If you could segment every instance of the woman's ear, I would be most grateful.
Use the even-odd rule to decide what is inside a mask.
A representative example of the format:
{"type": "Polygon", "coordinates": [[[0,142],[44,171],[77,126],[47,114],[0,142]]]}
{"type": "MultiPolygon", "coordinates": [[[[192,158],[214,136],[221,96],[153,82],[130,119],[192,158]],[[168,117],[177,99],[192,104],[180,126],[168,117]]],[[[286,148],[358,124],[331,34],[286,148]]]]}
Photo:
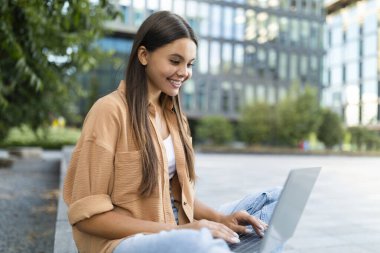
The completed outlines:
{"type": "Polygon", "coordinates": [[[148,51],[144,46],[140,46],[138,49],[137,54],[138,54],[138,58],[141,64],[145,66],[148,64],[148,56],[149,52],[148,51]]]}

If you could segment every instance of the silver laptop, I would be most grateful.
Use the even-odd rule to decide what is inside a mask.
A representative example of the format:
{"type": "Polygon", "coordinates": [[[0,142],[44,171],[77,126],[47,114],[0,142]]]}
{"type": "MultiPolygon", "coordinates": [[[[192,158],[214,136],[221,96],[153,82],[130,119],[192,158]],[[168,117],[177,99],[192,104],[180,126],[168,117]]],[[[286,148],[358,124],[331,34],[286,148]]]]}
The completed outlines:
{"type": "Polygon", "coordinates": [[[278,201],[271,218],[268,229],[263,238],[258,237],[255,233],[240,236],[241,243],[236,244],[228,244],[233,252],[252,253],[271,253],[280,252],[287,240],[292,237],[314,185],[321,170],[320,166],[315,168],[294,169],[290,171],[278,201]]]}

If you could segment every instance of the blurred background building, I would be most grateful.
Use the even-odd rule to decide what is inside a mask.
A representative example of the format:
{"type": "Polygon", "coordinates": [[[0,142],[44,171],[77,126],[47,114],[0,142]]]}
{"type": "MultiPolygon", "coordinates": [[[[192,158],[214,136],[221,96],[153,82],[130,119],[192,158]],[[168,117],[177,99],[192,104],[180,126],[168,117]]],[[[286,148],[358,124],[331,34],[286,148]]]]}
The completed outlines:
{"type": "Polygon", "coordinates": [[[116,22],[105,24],[111,33],[98,43],[105,49],[112,49],[116,51],[114,58],[119,58],[119,62],[106,61],[96,70],[82,77],[82,81],[95,98],[114,90],[120,79],[123,79],[126,64],[134,35],[145,18],[152,13],[159,10],[170,10],[186,18],[197,33],[199,40],[198,56],[193,72],[193,78],[182,88],[182,103],[190,120],[195,120],[206,115],[222,115],[232,120],[237,119],[241,106],[259,101],[275,103],[286,95],[287,91],[292,84],[313,85],[321,92],[323,69],[322,65],[324,52],[323,41],[323,28],[325,17],[323,1],[319,0],[227,0],[223,1],[201,0],[119,0],[118,5],[124,17],[116,22]]]}
{"type": "Polygon", "coordinates": [[[324,68],[324,81],[323,104],[332,108],[341,115],[348,126],[365,125],[375,128],[380,129],[380,108],[379,104],[380,100],[379,67],[380,69],[379,60],[379,27],[378,22],[379,16],[380,2],[375,0],[342,0],[340,1],[330,1],[326,8],[325,42],[326,54],[324,68]]]}

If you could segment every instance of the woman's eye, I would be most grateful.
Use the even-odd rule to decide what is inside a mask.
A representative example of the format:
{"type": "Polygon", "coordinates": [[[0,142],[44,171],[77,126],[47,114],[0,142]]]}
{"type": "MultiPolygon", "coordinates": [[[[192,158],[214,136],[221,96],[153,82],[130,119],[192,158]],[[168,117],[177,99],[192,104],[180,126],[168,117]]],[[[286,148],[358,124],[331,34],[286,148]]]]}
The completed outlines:
{"type": "Polygon", "coordinates": [[[180,62],[176,60],[170,60],[171,63],[175,65],[178,65],[180,62]]]}
{"type": "Polygon", "coordinates": [[[192,68],[194,65],[194,63],[190,63],[186,66],[189,68],[192,68]]]}

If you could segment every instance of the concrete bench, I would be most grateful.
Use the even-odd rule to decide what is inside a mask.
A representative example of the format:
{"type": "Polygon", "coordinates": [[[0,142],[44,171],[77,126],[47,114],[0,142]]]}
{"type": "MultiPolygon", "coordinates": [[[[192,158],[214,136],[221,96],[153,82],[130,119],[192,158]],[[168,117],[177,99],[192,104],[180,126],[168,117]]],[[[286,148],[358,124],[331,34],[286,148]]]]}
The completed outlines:
{"type": "Polygon", "coordinates": [[[74,241],[72,235],[72,229],[68,221],[67,214],[67,207],[63,200],[62,192],[63,186],[63,181],[67,170],[68,164],[70,160],[73,147],[64,147],[62,150],[62,155],[60,167],[60,193],[58,201],[57,212],[56,225],[55,230],[54,253],[76,253],[78,252],[74,241]]]}

